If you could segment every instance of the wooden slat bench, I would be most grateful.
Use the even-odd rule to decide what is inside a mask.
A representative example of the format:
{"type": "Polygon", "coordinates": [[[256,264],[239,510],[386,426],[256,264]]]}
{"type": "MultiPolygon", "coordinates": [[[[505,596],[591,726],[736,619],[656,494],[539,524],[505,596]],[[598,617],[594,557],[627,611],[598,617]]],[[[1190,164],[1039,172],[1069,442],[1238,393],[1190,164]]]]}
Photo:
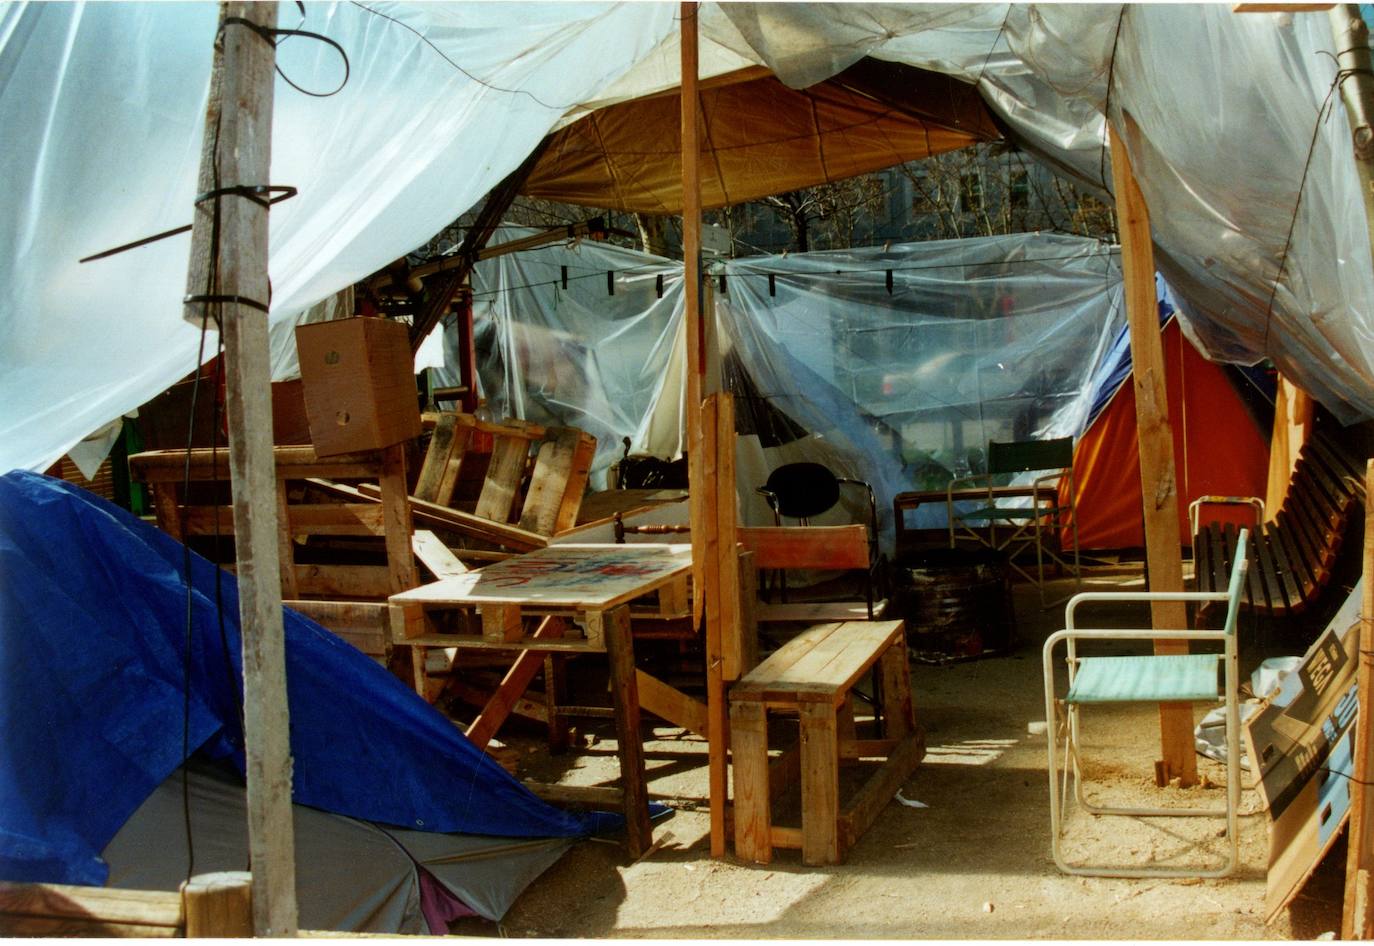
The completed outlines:
{"type": "Polygon", "coordinates": [[[844,621],[817,625],[797,636],[739,680],[729,692],[734,784],[734,825],[737,856],[760,863],[770,863],[774,848],[800,848],[805,865],[838,864],[923,758],[925,742],[914,716],[903,621],[844,621]],[[875,664],[881,683],[882,730],[877,739],[857,740],[853,723],[851,689],[875,664]],[[795,714],[800,720],[800,742],[769,766],[767,725],[769,712],[795,714]],[[885,756],[884,762],[844,808],[840,804],[839,768],[842,761],[885,756]],[[778,826],[771,819],[772,802],[799,774],[801,785],[801,828],[778,826]]]}
{"type": "Polygon", "coordinates": [[[1236,547],[1238,528],[1232,523],[1199,521],[1202,508],[1221,505],[1250,505],[1258,510],[1249,556],[1250,564],[1245,605],[1254,611],[1278,617],[1299,614],[1312,604],[1330,580],[1350,520],[1362,510],[1365,498],[1363,465],[1328,437],[1314,433],[1301,450],[1282,504],[1272,522],[1262,524],[1263,504],[1254,497],[1205,496],[1195,500],[1191,507],[1195,580],[1199,591],[1225,590],[1236,547]]]}

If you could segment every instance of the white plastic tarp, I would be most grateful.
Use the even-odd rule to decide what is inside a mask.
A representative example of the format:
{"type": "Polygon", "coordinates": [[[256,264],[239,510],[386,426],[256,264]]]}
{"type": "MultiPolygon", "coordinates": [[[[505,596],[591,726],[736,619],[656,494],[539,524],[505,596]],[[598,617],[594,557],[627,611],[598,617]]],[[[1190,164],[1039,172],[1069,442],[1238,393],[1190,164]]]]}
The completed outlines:
{"type": "Polygon", "coordinates": [[[1353,162],[1351,136],[1340,100],[1332,28],[1325,12],[1237,14],[1226,4],[1051,4],[886,6],[816,3],[795,14],[785,4],[737,3],[720,5],[745,42],[735,51],[760,58],[788,85],[804,86],[864,55],[954,74],[978,84],[986,100],[1025,145],[1057,169],[1104,193],[1111,191],[1103,114],[1123,136],[1150,211],[1159,267],[1179,297],[1186,327],[1206,352],[1225,360],[1249,364],[1266,357],[1346,422],[1374,415],[1374,279],[1369,236],[1353,162]]]}
{"type": "MultiPolygon", "coordinates": [[[[683,320],[681,263],[603,243],[584,240],[496,257],[476,264],[473,275],[473,313],[480,392],[492,417],[515,416],[540,423],[575,426],[595,436],[598,444],[593,466],[593,486],[604,487],[606,469],[623,454],[622,437],[631,436],[635,451],[667,455],[679,449],[676,432],[653,438],[639,431],[660,396],[681,401],[681,351],[674,357],[674,345],[683,320]]],[[[454,316],[444,322],[448,368],[438,374],[441,384],[457,384],[457,326],[454,316]]],[[[533,232],[509,227],[497,231],[490,246],[533,232]]]]}
{"type": "MultiPolygon", "coordinates": [[[[747,387],[735,382],[737,415],[750,415],[767,466],[750,470],[741,458],[741,503],[754,507],[746,522],[768,515],[752,488],[763,484],[769,468],[791,459],[818,459],[841,474],[870,482],[876,491],[883,532],[888,533],[892,496],[901,491],[942,488],[952,476],[983,471],[987,441],[1078,436],[1087,422],[1093,372],[1123,324],[1118,249],[1086,239],[1048,234],[1018,234],[981,239],[942,241],[723,262],[727,291],[715,295],[727,379],[735,365],[749,380],[747,387]],[[806,432],[793,438],[774,413],[779,411],[806,432]]],[[[943,509],[923,505],[911,528],[942,526],[943,509]]],[[[851,497],[849,518],[864,511],[851,497]]]]}
{"type": "MultiPolygon", "coordinates": [[[[1107,190],[1103,113],[1123,134],[1152,215],[1161,268],[1177,291],[1188,328],[1214,354],[1246,362],[1266,356],[1345,420],[1374,415],[1374,271],[1336,78],[1331,29],[1324,13],[1234,14],[1227,5],[704,4],[703,74],[761,62],[793,86],[816,81],[868,54],[974,80],[1017,137],[1058,169],[1107,190]]],[[[200,149],[215,8],[209,4],[13,4],[0,8],[0,123],[3,127],[0,251],[0,469],[44,467],[88,433],[144,402],[195,367],[197,335],[180,320],[186,236],[82,266],[80,256],[188,222],[200,149]]],[[[595,104],[659,90],[671,83],[676,3],[311,4],[302,25],[339,41],[350,55],[352,78],[334,98],[308,98],[277,81],[272,181],[302,190],[272,212],[273,322],[290,322],[308,307],[420,245],[516,167],[547,131],[595,104]]],[[[283,70],[306,89],[329,90],[343,77],[335,50],[295,36],[278,50],[283,70]]],[[[299,15],[287,5],[282,25],[295,26],[299,15]]]]}
{"type": "MultiPolygon", "coordinates": [[[[775,466],[794,460],[813,460],[874,485],[885,533],[895,492],[943,487],[951,475],[980,471],[987,441],[1079,435],[1087,421],[1094,371],[1123,325],[1118,250],[1092,240],[1049,234],[1020,235],[720,261],[709,267],[725,386],[734,393],[740,440],[736,464],[743,522],[762,525],[771,515],[755,490],[775,466]]],[[[656,257],[584,241],[499,257],[476,266],[474,307],[481,389],[493,414],[582,427],[598,437],[597,479],[621,452],[621,437],[631,436],[633,451],[668,458],[678,454],[683,445],[681,353],[682,307],[680,268],[656,257]]],[[[916,529],[941,525],[940,509],[922,507],[916,529]]],[[[850,496],[836,518],[864,513],[862,501],[850,496]]],[[[450,339],[449,358],[455,360],[456,337],[450,339]]]]}
{"type": "MultiPolygon", "coordinates": [[[[198,332],[181,319],[189,236],[176,237],[97,262],[78,264],[78,258],[190,222],[200,152],[217,6],[209,3],[14,3],[0,9],[0,126],[7,130],[0,156],[0,330],[0,470],[46,467],[87,433],[153,397],[197,365],[198,332]]],[[[351,75],[340,93],[327,99],[304,96],[277,78],[270,183],[297,186],[300,196],[274,207],[271,216],[272,321],[292,323],[307,308],[412,250],[461,214],[520,162],[565,112],[613,82],[673,30],[676,5],[653,3],[310,4],[302,26],[338,41],[348,53],[351,75]]],[[[344,78],[338,52],[317,41],[294,36],[279,43],[280,69],[306,90],[329,91],[344,78]]],[[[294,6],[281,6],[281,27],[301,24],[294,6]]]]}

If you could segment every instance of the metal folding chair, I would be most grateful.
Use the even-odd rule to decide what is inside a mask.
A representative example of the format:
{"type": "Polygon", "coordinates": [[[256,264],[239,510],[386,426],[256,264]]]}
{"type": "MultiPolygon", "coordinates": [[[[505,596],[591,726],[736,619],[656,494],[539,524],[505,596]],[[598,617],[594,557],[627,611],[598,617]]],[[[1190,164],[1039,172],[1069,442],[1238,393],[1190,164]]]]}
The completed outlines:
{"type": "Polygon", "coordinates": [[[1053,857],[1060,870],[1071,874],[1124,877],[1223,877],[1234,871],[1238,860],[1237,814],[1241,787],[1236,624],[1246,571],[1246,557],[1249,529],[1240,532],[1235,561],[1226,592],[1085,593],[1073,596],[1066,609],[1066,628],[1048,637],[1043,650],[1046,719],[1050,726],[1047,742],[1053,857]],[[1224,703],[1227,751],[1225,808],[1125,808],[1091,804],[1085,796],[1079,750],[1080,712],[1083,706],[1140,702],[1150,703],[1217,701],[1224,703]],[[1063,813],[1072,776],[1078,806],[1093,816],[1225,818],[1229,847],[1226,862],[1218,868],[1067,864],[1062,851],[1063,813]],[[1075,609],[1084,602],[1161,601],[1207,602],[1227,601],[1226,619],[1221,630],[1080,628],[1075,623],[1075,609]],[[1075,642],[1084,639],[1118,641],[1222,641],[1224,653],[1091,657],[1079,657],[1075,642]],[[1063,698],[1056,701],[1054,648],[1062,641],[1066,644],[1068,691],[1063,698]],[[1058,741],[1063,736],[1064,772],[1060,780],[1058,741]],[[1218,685],[1218,661],[1223,665],[1223,684],[1218,685]]]}
{"type": "Polygon", "coordinates": [[[950,548],[954,548],[960,533],[1005,554],[1009,565],[1039,588],[1044,606],[1044,565],[1047,557],[1074,576],[1077,583],[1081,578],[1073,469],[1073,439],[1067,437],[1040,441],[989,442],[987,473],[953,479],[946,490],[950,548]],[[981,506],[962,512],[956,512],[954,495],[960,486],[986,485],[986,500],[981,506]],[[1033,545],[1036,553],[1036,572],[1034,576],[1015,561],[1016,555],[1033,545]],[[1028,488],[1012,488],[1006,483],[1014,474],[1038,472],[1028,488]],[[1066,561],[1058,536],[1064,530],[1071,535],[1072,567],[1066,561]],[[1067,480],[1067,493],[1060,487],[1067,480]]]}

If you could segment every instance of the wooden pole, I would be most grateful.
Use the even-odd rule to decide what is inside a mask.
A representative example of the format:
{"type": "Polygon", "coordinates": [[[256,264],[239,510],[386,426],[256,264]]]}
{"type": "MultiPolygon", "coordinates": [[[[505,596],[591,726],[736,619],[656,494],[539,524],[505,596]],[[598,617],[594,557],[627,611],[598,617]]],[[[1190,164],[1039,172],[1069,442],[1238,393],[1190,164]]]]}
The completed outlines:
{"type": "Polygon", "coordinates": [[[252,878],[248,872],[233,871],[198,875],[184,882],[181,888],[185,918],[185,934],[187,938],[241,938],[254,936],[254,924],[252,912],[252,878]]]}
{"type": "Polygon", "coordinates": [[[1374,118],[1374,58],[1369,47],[1369,32],[1357,5],[1341,3],[1328,11],[1336,44],[1338,66],[1345,74],[1341,81],[1341,89],[1353,140],[1353,153],[1366,215],[1366,222],[1374,249],[1374,118]]]}
{"type": "Polygon", "coordinates": [[[726,855],[725,811],[728,799],[728,738],[725,702],[723,654],[726,620],[738,617],[738,576],[733,537],[734,441],[732,404],[711,397],[708,411],[704,409],[710,341],[710,307],[704,304],[700,252],[701,214],[699,162],[698,42],[697,3],[681,3],[681,153],[685,328],[687,339],[686,415],[689,450],[689,509],[693,547],[694,618],[705,622],[708,659],[707,705],[709,754],[710,848],[714,858],[726,855]],[[722,435],[722,425],[729,425],[730,435],[722,435]],[[721,567],[727,554],[733,565],[721,567]],[[728,515],[731,528],[721,529],[728,515]]]}
{"type": "MultiPolygon", "coordinates": [[[[1374,698],[1374,600],[1374,506],[1366,501],[1362,599],[1357,686],[1359,704],[1354,749],[1342,939],[1374,939],[1374,795],[1366,784],[1374,775],[1374,698]]],[[[1374,107],[1374,58],[1370,51],[1368,30],[1357,5],[1336,5],[1329,13],[1335,39],[1339,67],[1346,73],[1340,85],[1352,134],[1355,159],[1371,242],[1374,250],[1374,107]]],[[[1367,487],[1374,482],[1374,462],[1367,465],[1367,487]]]]}
{"type": "MultiPolygon", "coordinates": [[[[1124,288],[1132,357],[1148,573],[1152,592],[1180,591],[1184,589],[1173,439],[1168,413],[1163,354],[1159,328],[1149,215],[1123,142],[1109,125],[1113,179],[1120,235],[1124,288]]],[[[1184,787],[1197,783],[1192,705],[1185,703],[1160,704],[1162,761],[1156,765],[1156,780],[1162,785],[1176,777],[1184,787]]],[[[1181,629],[1188,627],[1184,603],[1156,602],[1152,604],[1153,627],[1181,629]]],[[[1187,653],[1187,642],[1155,641],[1155,653],[1187,653]]]]}
{"type": "MultiPolygon", "coordinates": [[[[297,930],[291,784],[280,577],[275,469],[273,452],[267,312],[236,302],[186,302],[185,318],[199,325],[206,309],[221,319],[227,372],[226,400],[242,641],[248,828],[253,890],[253,928],[258,936],[294,936],[297,930]]],[[[216,49],[198,186],[201,193],[224,187],[269,184],[275,48],[266,38],[241,23],[224,23],[225,18],[239,17],[265,30],[276,27],[276,3],[231,2],[222,4],[220,42],[216,49]]],[[[187,285],[188,296],[230,296],[266,304],[269,297],[267,264],[268,214],[267,207],[240,195],[226,195],[196,204],[187,285]]]]}
{"type": "MultiPolygon", "coordinates": [[[[1345,940],[1374,938],[1374,791],[1369,790],[1368,782],[1374,775],[1374,728],[1366,722],[1374,717],[1374,503],[1366,502],[1363,560],[1363,581],[1358,649],[1359,659],[1356,684],[1359,704],[1357,714],[1352,777],[1350,781],[1350,810],[1347,863],[1341,936],[1345,940]]],[[[1367,464],[1366,489],[1374,488],[1374,460],[1367,464]]]]}

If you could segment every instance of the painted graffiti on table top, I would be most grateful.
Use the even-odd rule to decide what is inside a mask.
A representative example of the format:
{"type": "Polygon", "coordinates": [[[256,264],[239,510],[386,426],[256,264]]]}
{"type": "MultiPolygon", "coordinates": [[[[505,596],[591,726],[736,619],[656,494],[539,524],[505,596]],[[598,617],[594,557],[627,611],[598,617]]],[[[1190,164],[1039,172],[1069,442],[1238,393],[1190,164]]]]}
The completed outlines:
{"type": "Polygon", "coordinates": [[[537,552],[504,561],[483,570],[480,585],[486,588],[510,588],[536,583],[542,588],[555,588],[602,585],[621,579],[651,579],[678,569],[684,564],[680,559],[632,559],[621,553],[590,549],[583,555],[576,555],[570,551],[561,553],[555,558],[543,558],[537,552]]]}

